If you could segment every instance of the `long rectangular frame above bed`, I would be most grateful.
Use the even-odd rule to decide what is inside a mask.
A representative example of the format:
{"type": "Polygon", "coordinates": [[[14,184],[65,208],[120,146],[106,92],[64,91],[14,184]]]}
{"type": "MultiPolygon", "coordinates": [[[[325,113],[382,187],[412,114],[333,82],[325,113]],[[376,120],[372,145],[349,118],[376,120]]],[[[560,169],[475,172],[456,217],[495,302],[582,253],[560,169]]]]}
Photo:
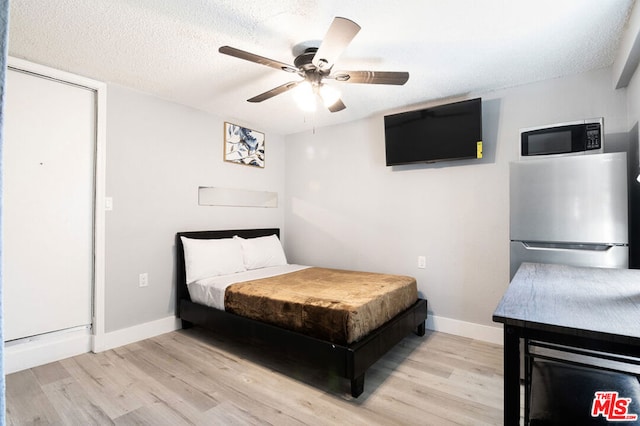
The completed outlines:
{"type": "Polygon", "coordinates": [[[197,239],[213,239],[230,238],[236,235],[245,238],[251,238],[281,234],[277,228],[179,232],[176,236],[177,306],[177,315],[182,321],[183,328],[197,325],[227,336],[236,336],[275,345],[287,352],[302,356],[316,365],[351,381],[351,395],[356,398],[364,391],[364,376],[367,369],[411,332],[421,336],[425,335],[425,323],[427,316],[427,301],[419,298],[415,304],[357,342],[349,345],[340,345],[275,326],[239,316],[231,313],[192,302],[187,288],[183,247],[181,237],[197,239]]]}

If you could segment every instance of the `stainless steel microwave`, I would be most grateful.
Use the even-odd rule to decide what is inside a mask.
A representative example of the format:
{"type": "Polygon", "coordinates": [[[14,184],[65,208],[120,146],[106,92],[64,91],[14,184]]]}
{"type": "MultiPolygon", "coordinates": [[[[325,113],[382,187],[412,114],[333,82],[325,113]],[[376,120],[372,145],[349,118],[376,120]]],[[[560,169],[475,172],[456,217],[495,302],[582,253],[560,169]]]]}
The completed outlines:
{"type": "Polygon", "coordinates": [[[585,120],[521,129],[520,134],[520,158],[524,159],[545,156],[557,156],[604,153],[604,145],[603,117],[585,120]]]}

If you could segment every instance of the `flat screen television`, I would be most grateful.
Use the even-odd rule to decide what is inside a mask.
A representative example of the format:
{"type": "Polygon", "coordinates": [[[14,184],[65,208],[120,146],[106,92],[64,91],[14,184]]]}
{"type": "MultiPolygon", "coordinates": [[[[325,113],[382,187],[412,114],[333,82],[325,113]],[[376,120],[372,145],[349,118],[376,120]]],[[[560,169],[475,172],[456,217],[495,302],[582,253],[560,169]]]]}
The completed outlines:
{"type": "Polygon", "coordinates": [[[387,166],[475,158],[482,158],[482,115],[481,98],[467,100],[428,108],[384,116],[386,160],[387,166]]]}

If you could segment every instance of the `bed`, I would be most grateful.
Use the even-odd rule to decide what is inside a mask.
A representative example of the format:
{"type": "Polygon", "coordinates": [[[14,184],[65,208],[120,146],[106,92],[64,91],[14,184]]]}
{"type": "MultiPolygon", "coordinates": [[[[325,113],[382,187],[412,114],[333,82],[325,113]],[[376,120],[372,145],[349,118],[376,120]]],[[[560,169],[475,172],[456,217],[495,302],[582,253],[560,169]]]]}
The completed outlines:
{"type": "MultiPolygon", "coordinates": [[[[242,267],[229,266],[224,270],[194,271],[194,244],[207,244],[206,240],[222,240],[213,243],[231,244],[237,238],[243,245],[245,254],[259,246],[255,242],[276,238],[278,244],[279,228],[260,229],[180,232],[176,235],[177,312],[184,328],[197,325],[232,338],[247,339],[273,345],[283,351],[296,354],[329,374],[335,374],[350,380],[352,397],[363,394],[365,371],[389,350],[412,332],[422,337],[425,333],[425,321],[427,317],[427,301],[417,297],[417,290],[404,290],[412,287],[403,282],[392,284],[392,292],[370,302],[363,303],[362,311],[356,311],[348,303],[344,312],[336,314],[344,316],[333,317],[327,314],[340,302],[339,297],[360,297],[357,286],[351,282],[354,272],[285,264],[274,268],[270,262],[282,263],[281,259],[268,258],[268,268],[262,268],[259,260],[252,272],[258,272],[245,281],[236,282],[232,279],[225,281],[222,292],[205,287],[200,289],[195,285],[204,282],[209,286],[209,278],[203,278],[208,274],[218,275],[222,278],[241,276],[245,271],[226,274],[242,267]],[[298,295],[304,288],[299,281],[304,279],[322,286],[304,290],[323,294],[330,287],[339,288],[343,295],[330,295],[331,310],[314,311],[317,307],[307,306],[309,299],[317,299],[306,294],[300,301],[280,300],[281,282],[279,277],[263,276],[265,270],[287,268],[285,276],[293,282],[294,294],[298,295]],[[274,304],[269,315],[263,316],[264,306],[274,304]],[[382,311],[381,319],[369,313],[382,311]],[[243,311],[242,304],[254,307],[243,311]],[[287,311],[293,311],[295,315],[287,317],[287,311]],[[322,322],[316,328],[314,322],[322,322]]],[[[362,273],[357,279],[389,281],[387,275],[362,273]]],[[[220,257],[229,257],[235,250],[235,244],[232,250],[218,252],[220,257]]],[[[318,297],[320,305],[327,304],[326,300],[318,297]]]]}

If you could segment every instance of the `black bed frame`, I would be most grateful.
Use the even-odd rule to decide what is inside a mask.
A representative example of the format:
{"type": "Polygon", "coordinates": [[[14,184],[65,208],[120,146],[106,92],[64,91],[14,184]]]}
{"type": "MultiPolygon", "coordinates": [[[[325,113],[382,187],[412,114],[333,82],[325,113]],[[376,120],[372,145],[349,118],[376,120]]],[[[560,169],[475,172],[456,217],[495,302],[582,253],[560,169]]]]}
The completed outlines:
{"type": "Polygon", "coordinates": [[[341,345],[315,338],[296,332],[250,319],[192,302],[186,284],[184,253],[181,236],[197,239],[212,239],[229,238],[235,235],[246,238],[251,238],[275,234],[279,236],[279,228],[270,229],[257,229],[181,232],[176,235],[177,297],[177,315],[182,321],[183,329],[197,325],[230,337],[236,336],[271,345],[275,345],[290,354],[294,353],[313,363],[316,367],[326,369],[328,373],[336,374],[351,380],[351,396],[356,397],[363,393],[365,371],[406,336],[413,332],[421,337],[425,334],[425,321],[427,317],[427,301],[419,298],[414,305],[359,341],[349,345],[341,345]]]}

